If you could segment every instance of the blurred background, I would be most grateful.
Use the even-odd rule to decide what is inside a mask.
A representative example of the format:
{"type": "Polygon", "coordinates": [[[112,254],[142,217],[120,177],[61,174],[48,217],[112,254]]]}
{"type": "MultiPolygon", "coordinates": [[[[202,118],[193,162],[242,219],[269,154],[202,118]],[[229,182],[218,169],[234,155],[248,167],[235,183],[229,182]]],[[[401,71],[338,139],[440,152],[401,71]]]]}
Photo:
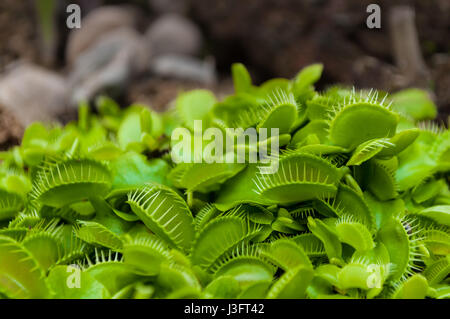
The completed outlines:
{"type": "Polygon", "coordinates": [[[116,99],[124,106],[134,103],[146,103],[156,110],[163,110],[180,91],[201,87],[212,89],[219,97],[231,93],[230,67],[233,62],[242,62],[247,66],[256,84],[273,77],[292,77],[304,66],[317,62],[324,63],[324,74],[317,87],[321,90],[332,84],[339,83],[353,85],[357,88],[373,88],[394,92],[407,87],[417,87],[427,90],[439,108],[439,118],[446,122],[450,112],[450,0],[213,0],[140,0],[130,1],[108,0],[0,0],[0,150],[20,141],[24,127],[34,121],[57,121],[66,122],[76,117],[76,107],[81,100],[94,101],[98,95],[107,94],[116,99]],[[381,29],[369,29],[366,24],[368,4],[378,4],[381,9],[381,29]],[[69,28],[67,22],[74,11],[66,12],[69,4],[79,4],[82,28],[69,28]]]}

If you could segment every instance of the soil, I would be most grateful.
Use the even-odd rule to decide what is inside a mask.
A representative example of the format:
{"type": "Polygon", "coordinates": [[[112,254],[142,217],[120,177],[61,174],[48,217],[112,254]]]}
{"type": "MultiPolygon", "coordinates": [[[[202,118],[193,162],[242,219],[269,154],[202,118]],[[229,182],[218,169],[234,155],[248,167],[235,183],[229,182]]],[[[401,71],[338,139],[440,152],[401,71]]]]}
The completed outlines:
{"type": "Polygon", "coordinates": [[[12,146],[18,144],[22,136],[24,128],[21,126],[12,114],[8,112],[0,106],[0,150],[7,149],[12,146]]]}
{"type": "Polygon", "coordinates": [[[369,87],[391,91],[402,89],[407,81],[402,81],[397,73],[388,18],[390,11],[394,6],[407,5],[415,8],[415,22],[422,54],[433,78],[436,89],[436,101],[444,118],[450,115],[450,103],[448,97],[448,84],[450,80],[450,73],[433,63],[437,55],[445,54],[448,62],[450,55],[450,1],[446,0],[318,0],[264,0],[252,1],[230,0],[225,1],[191,0],[192,14],[202,27],[209,40],[209,47],[216,58],[220,71],[229,73],[229,65],[239,60],[248,66],[257,83],[276,76],[291,77],[303,66],[317,62],[325,63],[324,74],[319,84],[319,90],[333,83],[341,83],[363,87],[369,87]],[[381,29],[368,29],[366,25],[366,7],[373,2],[381,6],[381,29]]]}
{"type": "Polygon", "coordinates": [[[17,59],[21,59],[33,62],[37,61],[39,56],[37,38],[37,29],[35,25],[33,9],[31,1],[1,0],[0,3],[0,73],[4,70],[7,65],[17,59]]]}
{"type": "MultiPolygon", "coordinates": [[[[450,114],[450,97],[448,89],[450,85],[450,0],[301,0],[259,0],[255,1],[229,0],[177,0],[188,3],[188,16],[201,27],[206,40],[205,55],[213,55],[222,81],[215,87],[207,87],[219,94],[231,92],[232,87],[229,80],[230,66],[232,62],[242,62],[248,67],[255,82],[260,83],[271,77],[292,77],[303,66],[316,62],[324,63],[324,74],[318,85],[319,91],[334,83],[352,84],[358,87],[370,87],[391,91],[401,89],[403,85],[395,63],[388,18],[391,8],[396,5],[408,5],[415,8],[416,24],[421,51],[432,78],[432,86],[436,102],[439,107],[439,118],[445,122],[450,114]],[[382,28],[378,30],[366,28],[366,7],[372,3],[377,3],[381,5],[382,28]]],[[[9,64],[18,59],[42,64],[37,23],[32,1],[0,0],[0,75],[9,64]]],[[[148,77],[139,79],[130,84],[127,92],[121,102],[125,103],[140,102],[149,104],[160,111],[181,91],[201,87],[198,83],[148,77]]],[[[0,109],[0,149],[17,142],[21,135],[22,130],[10,115],[0,109]]],[[[155,14],[150,8],[147,1],[93,0],[76,0],[82,7],[83,15],[101,4],[131,4],[139,6],[151,22],[155,14]]],[[[53,67],[64,69],[64,50],[68,30],[60,28],[58,48],[53,67]]]]}
{"type": "Polygon", "coordinates": [[[412,0],[408,1],[388,0],[375,1],[371,0],[310,0],[306,1],[290,0],[264,0],[252,1],[230,0],[225,1],[191,0],[193,17],[200,23],[211,42],[210,47],[217,59],[218,65],[227,67],[234,60],[244,58],[249,65],[259,71],[261,78],[277,76],[292,76],[303,65],[321,60],[325,65],[329,81],[352,81],[351,65],[357,57],[368,55],[388,63],[392,62],[392,49],[388,21],[388,14],[393,5],[408,4],[415,7],[417,27],[423,54],[428,60],[436,52],[450,52],[450,2],[446,0],[412,0]],[[381,8],[381,29],[368,29],[365,22],[368,15],[365,10],[370,3],[379,3],[381,8]]]}

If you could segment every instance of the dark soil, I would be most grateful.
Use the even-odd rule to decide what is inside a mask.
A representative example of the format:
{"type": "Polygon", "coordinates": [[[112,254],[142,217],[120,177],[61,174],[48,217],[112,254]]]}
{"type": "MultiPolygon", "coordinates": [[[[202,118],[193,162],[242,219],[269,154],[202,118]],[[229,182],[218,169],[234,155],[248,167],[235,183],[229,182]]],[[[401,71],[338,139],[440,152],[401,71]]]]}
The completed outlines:
{"type": "Polygon", "coordinates": [[[450,114],[450,105],[448,92],[450,56],[450,0],[383,0],[379,1],[367,0],[264,0],[252,1],[230,0],[225,1],[191,0],[192,8],[191,13],[201,25],[209,40],[209,47],[216,59],[218,66],[223,73],[229,72],[229,65],[233,62],[239,61],[247,64],[258,83],[275,76],[292,77],[302,67],[311,63],[320,62],[325,63],[324,75],[319,84],[319,90],[333,83],[341,83],[363,87],[369,87],[393,91],[403,88],[398,82],[388,16],[393,6],[408,5],[414,8],[416,16],[415,22],[422,54],[433,78],[437,103],[444,118],[450,114]],[[368,15],[365,10],[370,3],[378,3],[381,8],[381,29],[367,29],[366,22],[368,15]],[[439,53],[445,54],[439,66],[434,61],[439,53]]]}
{"type": "Polygon", "coordinates": [[[22,59],[30,61],[37,61],[39,54],[37,39],[37,30],[35,24],[32,1],[2,0],[0,2],[0,72],[2,72],[7,65],[17,59],[22,59]]]}
{"type": "Polygon", "coordinates": [[[0,150],[7,149],[11,146],[19,143],[23,133],[24,128],[16,121],[15,117],[0,106],[0,150]]]}
{"type": "MultiPolygon", "coordinates": [[[[189,2],[188,16],[200,25],[206,39],[205,55],[214,55],[221,80],[213,90],[219,94],[230,92],[232,88],[229,82],[230,65],[234,62],[241,62],[247,65],[256,83],[275,77],[292,77],[303,66],[316,62],[324,62],[324,74],[318,85],[319,90],[331,84],[340,83],[393,91],[403,88],[398,82],[398,69],[395,62],[388,18],[391,7],[404,3],[415,8],[416,16],[415,20],[422,54],[432,79],[431,85],[440,114],[439,118],[446,121],[450,113],[450,0],[444,0],[267,0],[216,0],[177,0],[189,2]],[[382,10],[382,29],[372,31],[366,27],[367,4],[379,3],[382,10]]],[[[0,75],[8,64],[18,59],[22,59],[41,64],[39,34],[33,1],[0,0],[0,75]]],[[[198,83],[148,77],[132,82],[121,102],[125,103],[138,102],[147,103],[160,111],[181,91],[198,88],[198,83]]],[[[83,15],[101,4],[124,4],[137,5],[150,23],[155,16],[145,1],[97,0],[79,0],[75,1],[61,0],[60,9],[67,2],[80,3],[83,15]]],[[[22,130],[7,113],[0,112],[0,147],[17,142],[22,130]]],[[[53,68],[64,69],[64,50],[68,30],[63,26],[64,14],[58,18],[59,31],[57,49],[53,68]]]]}

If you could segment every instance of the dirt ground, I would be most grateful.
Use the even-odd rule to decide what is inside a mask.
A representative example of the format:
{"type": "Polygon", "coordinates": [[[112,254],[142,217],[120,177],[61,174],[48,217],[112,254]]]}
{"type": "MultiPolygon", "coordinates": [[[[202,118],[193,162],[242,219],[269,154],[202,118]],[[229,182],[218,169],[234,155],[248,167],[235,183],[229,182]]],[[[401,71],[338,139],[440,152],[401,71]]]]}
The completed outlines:
{"type": "Polygon", "coordinates": [[[37,61],[39,54],[37,39],[37,34],[32,6],[30,1],[2,0],[0,3],[0,73],[10,63],[18,59],[24,59],[30,61],[37,61]]]}
{"type": "MultiPolygon", "coordinates": [[[[382,8],[382,29],[372,31],[366,27],[365,21],[368,15],[366,8],[374,0],[263,0],[253,1],[231,0],[176,0],[185,3],[187,16],[200,27],[205,38],[204,55],[214,56],[219,75],[219,84],[212,89],[221,94],[230,91],[229,73],[231,63],[239,61],[247,65],[257,84],[271,77],[292,77],[302,66],[321,61],[325,67],[323,77],[318,84],[320,90],[331,84],[340,83],[393,91],[412,85],[406,81],[399,81],[402,75],[396,60],[389,15],[394,6],[405,5],[415,8],[415,25],[421,53],[430,80],[428,84],[438,106],[441,119],[446,120],[450,113],[450,24],[450,0],[384,0],[376,1],[382,8]]],[[[4,71],[10,63],[21,59],[48,66],[42,54],[36,16],[33,10],[33,1],[1,0],[0,5],[0,73],[4,71]]],[[[160,110],[181,91],[197,87],[199,83],[191,83],[167,79],[149,78],[139,78],[132,83],[123,98],[123,103],[148,102],[160,110]]],[[[133,4],[147,16],[149,24],[156,17],[149,4],[153,1],[139,1],[101,0],[89,1],[73,1],[83,6],[83,14],[103,4],[133,4]]],[[[21,131],[6,112],[0,112],[0,147],[16,143],[21,131]]],[[[58,41],[52,69],[63,72],[65,66],[64,51],[69,30],[62,26],[58,28],[58,41]]]]}

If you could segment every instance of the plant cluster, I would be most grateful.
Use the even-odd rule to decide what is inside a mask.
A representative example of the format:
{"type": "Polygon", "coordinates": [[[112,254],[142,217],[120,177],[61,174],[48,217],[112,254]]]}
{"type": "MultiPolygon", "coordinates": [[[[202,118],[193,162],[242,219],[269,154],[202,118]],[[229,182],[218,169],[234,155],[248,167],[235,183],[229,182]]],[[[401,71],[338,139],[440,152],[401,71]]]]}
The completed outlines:
{"type": "Polygon", "coordinates": [[[436,115],[436,107],[421,90],[408,90],[389,96],[385,93],[334,87],[318,93],[313,85],[321,76],[322,66],[318,64],[303,68],[294,79],[273,79],[256,87],[242,64],[234,64],[232,70],[235,93],[220,101],[207,89],[182,93],[168,112],[156,113],[141,104],[122,109],[111,99],[102,97],[96,100],[96,112],[90,112],[88,105],[80,105],[78,121],[64,126],[35,123],[26,128],[21,145],[0,154],[0,297],[8,298],[446,298],[450,296],[449,274],[450,270],[450,130],[430,122],[436,115]],[[201,120],[204,128],[279,128],[279,135],[239,146],[247,152],[270,145],[277,138],[281,149],[278,170],[272,174],[261,174],[261,163],[173,163],[170,156],[172,131],[179,126],[193,131],[194,120],[201,120]]]}

